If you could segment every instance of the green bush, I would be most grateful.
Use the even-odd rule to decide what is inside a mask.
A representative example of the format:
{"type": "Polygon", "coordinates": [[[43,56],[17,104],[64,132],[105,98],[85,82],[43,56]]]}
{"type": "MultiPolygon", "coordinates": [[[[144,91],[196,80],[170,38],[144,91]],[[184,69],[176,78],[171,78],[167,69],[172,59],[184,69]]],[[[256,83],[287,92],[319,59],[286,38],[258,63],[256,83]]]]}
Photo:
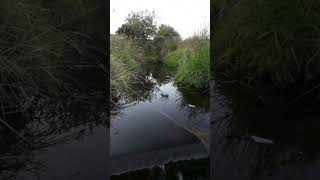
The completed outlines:
{"type": "Polygon", "coordinates": [[[162,24],[159,28],[155,36],[153,42],[154,47],[155,45],[156,50],[161,57],[165,57],[168,52],[176,50],[177,48],[178,43],[180,42],[181,38],[178,32],[172,27],[171,26],[162,24]]]}
{"type": "Polygon", "coordinates": [[[126,17],[125,22],[122,26],[118,28],[116,32],[117,34],[127,38],[129,39],[133,39],[139,42],[140,45],[142,45],[144,41],[149,40],[156,34],[157,30],[157,26],[155,20],[155,13],[153,12],[149,12],[148,10],[144,10],[146,11],[132,12],[126,17]]]}

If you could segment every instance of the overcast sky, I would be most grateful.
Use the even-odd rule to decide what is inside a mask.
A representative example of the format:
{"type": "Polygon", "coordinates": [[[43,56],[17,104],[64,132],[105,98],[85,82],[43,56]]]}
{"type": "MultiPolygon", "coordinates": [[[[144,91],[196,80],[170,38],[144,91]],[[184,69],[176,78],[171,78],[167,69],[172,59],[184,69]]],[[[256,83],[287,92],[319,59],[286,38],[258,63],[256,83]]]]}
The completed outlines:
{"type": "Polygon", "coordinates": [[[184,38],[191,36],[196,32],[204,28],[209,29],[210,25],[210,0],[110,0],[110,33],[114,34],[117,29],[123,24],[126,17],[131,11],[135,12],[143,10],[154,11],[157,16],[157,24],[167,24],[175,28],[180,34],[184,38]]]}

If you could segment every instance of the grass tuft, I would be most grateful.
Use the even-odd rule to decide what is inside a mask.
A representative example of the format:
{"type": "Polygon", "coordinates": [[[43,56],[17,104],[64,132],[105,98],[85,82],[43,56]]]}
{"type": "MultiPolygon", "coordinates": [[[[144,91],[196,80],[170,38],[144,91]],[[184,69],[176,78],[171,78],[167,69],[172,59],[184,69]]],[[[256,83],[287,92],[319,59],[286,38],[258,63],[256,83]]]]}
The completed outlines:
{"type": "Polygon", "coordinates": [[[173,67],[177,68],[177,72],[175,76],[175,82],[182,86],[186,86],[200,88],[205,88],[209,87],[210,71],[210,43],[209,37],[206,31],[203,31],[181,42],[179,46],[175,51],[169,52],[165,61],[166,65],[169,67],[173,67]]]}
{"type": "Polygon", "coordinates": [[[141,70],[140,64],[143,59],[143,50],[135,43],[131,40],[119,37],[112,34],[110,44],[111,49],[110,60],[110,89],[111,99],[119,97],[123,94],[131,90],[131,83],[137,80],[138,76],[137,75],[141,70]]]}
{"type": "Polygon", "coordinates": [[[215,59],[214,72],[216,77],[229,80],[236,79],[253,86],[260,82],[274,84],[279,87],[295,86],[308,87],[320,77],[320,48],[319,44],[320,40],[320,2],[315,0],[288,0],[278,1],[274,0],[266,1],[262,1],[238,0],[237,3],[228,3],[222,0],[215,3],[217,8],[221,11],[217,16],[213,30],[214,44],[213,43],[217,58],[215,59]]]}

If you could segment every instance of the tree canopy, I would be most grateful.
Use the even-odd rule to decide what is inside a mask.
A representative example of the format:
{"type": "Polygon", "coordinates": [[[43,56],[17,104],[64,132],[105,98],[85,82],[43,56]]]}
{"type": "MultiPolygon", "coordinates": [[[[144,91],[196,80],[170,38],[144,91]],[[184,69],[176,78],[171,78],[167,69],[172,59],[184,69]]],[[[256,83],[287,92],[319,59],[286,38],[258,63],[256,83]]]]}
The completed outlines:
{"type": "Polygon", "coordinates": [[[152,12],[145,10],[146,11],[135,12],[131,12],[127,17],[124,24],[120,27],[117,29],[116,33],[127,38],[137,40],[149,40],[156,34],[157,30],[157,26],[155,20],[155,16],[156,18],[154,11],[152,12]]]}
{"type": "Polygon", "coordinates": [[[155,37],[155,39],[180,39],[180,34],[172,27],[168,25],[162,24],[159,28],[159,29],[156,34],[155,37]]]}

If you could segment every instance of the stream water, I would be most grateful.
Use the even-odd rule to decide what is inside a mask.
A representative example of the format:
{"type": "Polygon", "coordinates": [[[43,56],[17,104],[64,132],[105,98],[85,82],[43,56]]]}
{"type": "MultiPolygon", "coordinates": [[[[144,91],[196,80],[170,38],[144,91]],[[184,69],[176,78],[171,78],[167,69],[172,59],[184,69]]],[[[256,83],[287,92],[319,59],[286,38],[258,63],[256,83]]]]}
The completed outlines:
{"type": "Polygon", "coordinates": [[[110,147],[112,179],[186,179],[189,177],[196,179],[209,179],[209,156],[208,152],[209,142],[210,119],[209,106],[209,95],[205,93],[197,92],[190,89],[185,89],[179,88],[174,84],[173,73],[165,68],[161,63],[150,67],[146,67],[145,79],[151,81],[153,86],[146,88],[146,86],[140,86],[136,92],[147,91],[144,98],[125,103],[125,107],[117,111],[111,118],[110,138],[111,140],[110,147]]]}
{"type": "Polygon", "coordinates": [[[211,163],[212,179],[226,180],[230,179],[249,180],[302,180],[315,180],[320,178],[320,145],[318,141],[320,124],[319,119],[320,115],[317,106],[307,103],[300,102],[290,106],[279,101],[279,97],[275,98],[271,96],[263,101],[259,100],[255,93],[251,92],[245,87],[215,84],[211,96],[211,110],[212,114],[211,123],[211,148],[210,157],[211,163]],[[266,139],[273,143],[267,143],[251,138],[255,136],[266,139]]]}
{"type": "Polygon", "coordinates": [[[287,107],[280,102],[273,101],[280,98],[268,98],[262,104],[255,94],[245,89],[238,87],[225,87],[211,84],[211,95],[186,88],[179,88],[174,84],[173,73],[160,64],[145,67],[145,75],[146,85],[133,87],[132,91],[136,92],[122,100],[124,106],[112,113],[110,127],[105,112],[105,105],[96,103],[87,104],[88,100],[80,101],[70,100],[67,107],[61,104],[69,100],[63,99],[50,102],[34,99],[27,103],[35,103],[32,107],[33,111],[31,117],[14,114],[6,117],[15,128],[24,134],[30,144],[25,142],[15,134],[10,131],[4,126],[0,126],[1,141],[0,146],[0,179],[37,180],[69,180],[106,179],[108,175],[108,168],[111,164],[111,179],[116,180],[179,179],[208,179],[211,170],[211,179],[270,180],[281,180],[285,179],[296,180],[318,180],[320,176],[320,145],[318,141],[320,123],[319,119],[320,115],[317,105],[301,102],[295,106],[287,107]],[[254,136],[264,138],[273,143],[262,143],[249,137],[254,136]]]}
{"type": "Polygon", "coordinates": [[[101,179],[109,178],[107,169],[109,161],[109,134],[108,119],[105,113],[105,105],[85,99],[84,101],[73,100],[64,99],[56,99],[52,102],[42,99],[30,99],[31,106],[32,110],[27,114],[19,115],[16,114],[6,117],[11,119],[10,123],[26,138],[27,142],[10,131],[6,128],[0,130],[1,137],[0,152],[0,180],[7,180],[74,180],[101,179]],[[63,105],[66,101],[68,105],[63,105]]]}
{"type": "Polygon", "coordinates": [[[7,121],[25,138],[21,138],[4,126],[0,125],[0,179],[31,180],[67,180],[108,179],[109,172],[113,173],[112,179],[159,179],[185,179],[190,177],[196,179],[209,179],[209,160],[208,155],[209,133],[209,95],[186,88],[178,88],[173,81],[173,72],[168,70],[161,64],[144,66],[144,79],[146,83],[137,85],[131,90],[135,93],[130,94],[120,101],[124,103],[122,108],[112,112],[110,124],[103,97],[61,97],[61,99],[45,99],[32,97],[21,105],[30,109],[25,109],[25,113],[6,114],[7,121]],[[108,139],[112,139],[109,145],[108,139]]]}

